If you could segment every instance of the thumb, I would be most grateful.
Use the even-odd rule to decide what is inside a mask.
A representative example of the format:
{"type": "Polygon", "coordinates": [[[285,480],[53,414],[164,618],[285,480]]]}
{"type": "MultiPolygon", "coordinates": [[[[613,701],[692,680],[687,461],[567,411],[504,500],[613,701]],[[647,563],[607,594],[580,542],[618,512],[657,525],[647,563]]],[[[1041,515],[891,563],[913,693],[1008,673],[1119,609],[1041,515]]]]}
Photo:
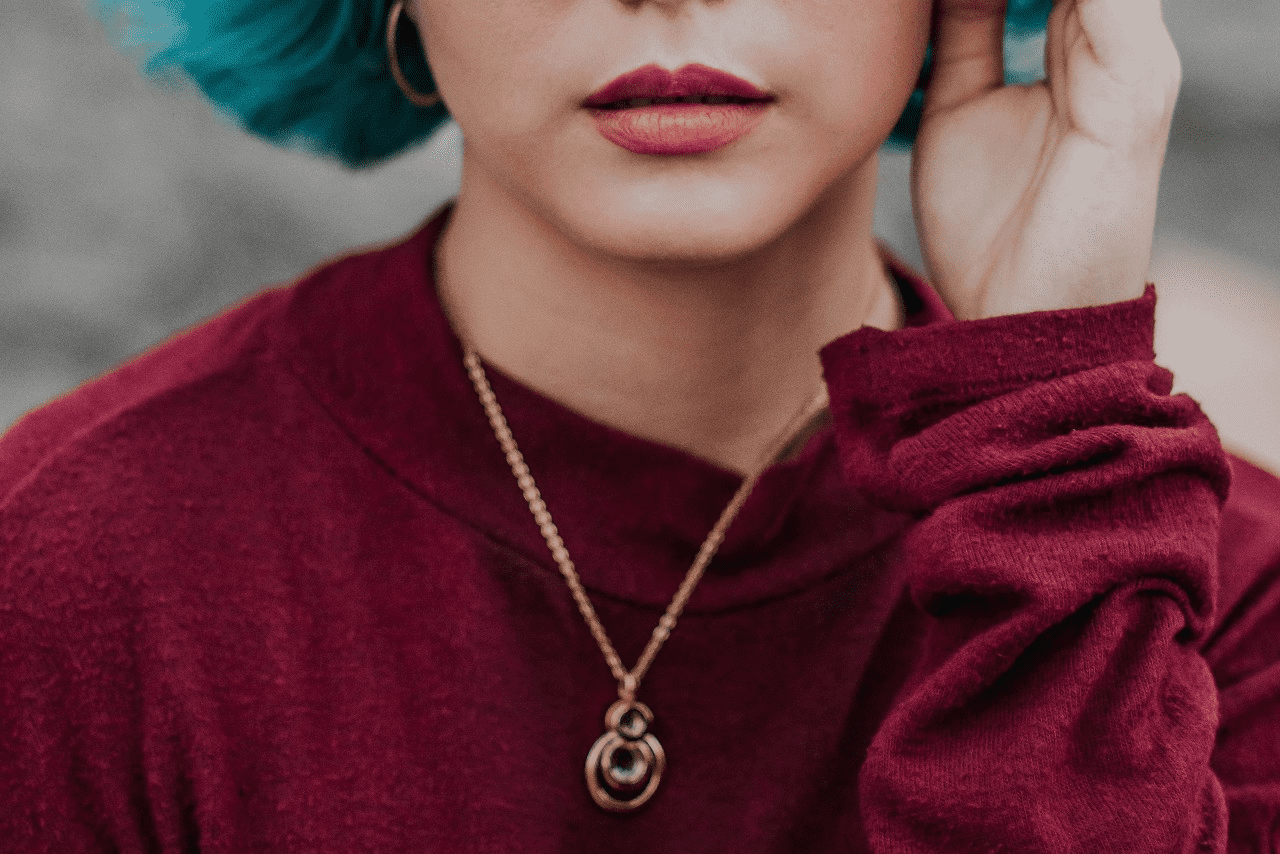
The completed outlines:
{"type": "Polygon", "coordinates": [[[946,111],[1004,85],[1003,41],[1006,0],[936,0],[934,10],[934,50],[931,77],[925,100],[925,112],[946,111]]]}

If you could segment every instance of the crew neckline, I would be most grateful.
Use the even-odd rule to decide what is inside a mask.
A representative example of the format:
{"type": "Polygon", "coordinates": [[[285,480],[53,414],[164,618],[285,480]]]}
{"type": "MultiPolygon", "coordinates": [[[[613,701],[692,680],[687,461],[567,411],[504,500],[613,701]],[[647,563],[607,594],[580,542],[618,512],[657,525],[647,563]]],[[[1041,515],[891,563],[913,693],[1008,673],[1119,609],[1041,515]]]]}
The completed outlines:
{"type": "MultiPolygon", "coordinates": [[[[275,348],[325,409],[363,451],[420,497],[546,570],[560,574],[512,474],[465,369],[462,344],[444,314],[432,275],[434,252],[454,204],[449,199],[404,241],[339,259],[298,282],[274,336],[275,348]]],[[[486,362],[486,375],[587,591],[660,612],[665,609],[707,535],[743,480],[739,475],[686,452],[599,423],[526,386],[486,362]]],[[[806,587],[833,571],[828,561],[805,558],[805,548],[829,549],[835,537],[843,549],[869,549],[901,525],[868,507],[843,481],[837,464],[833,428],[829,423],[808,437],[798,454],[767,467],[739,513],[685,610],[688,614],[740,607],[806,587]]],[[[953,320],[934,290],[881,243],[879,247],[904,303],[906,327],[953,320]]]]}

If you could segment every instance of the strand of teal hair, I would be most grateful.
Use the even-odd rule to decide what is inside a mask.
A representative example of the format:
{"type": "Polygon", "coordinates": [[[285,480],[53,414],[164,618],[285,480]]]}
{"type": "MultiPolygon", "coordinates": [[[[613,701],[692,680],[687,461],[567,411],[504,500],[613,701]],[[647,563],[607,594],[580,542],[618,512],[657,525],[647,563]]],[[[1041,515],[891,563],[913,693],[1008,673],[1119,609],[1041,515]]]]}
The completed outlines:
{"type": "MultiPolygon", "coordinates": [[[[443,104],[422,110],[408,102],[396,87],[388,69],[384,38],[388,0],[87,0],[119,48],[136,59],[145,75],[160,81],[191,80],[224,115],[248,131],[279,145],[297,147],[334,158],[352,168],[372,165],[427,139],[449,116],[443,104]]],[[[1011,38],[1031,38],[1044,29],[1053,0],[1009,0],[1005,34],[1011,38]]],[[[917,90],[890,138],[890,144],[909,146],[917,129],[924,97],[917,90]]],[[[400,59],[404,72],[420,91],[433,91],[434,81],[420,51],[404,50],[400,59]]],[[[1012,83],[1033,79],[1036,70],[1010,65],[1007,76],[1012,83]]]]}
{"type": "Polygon", "coordinates": [[[1006,16],[1006,34],[1023,35],[1043,31],[1045,27],[1053,5],[1052,0],[1010,0],[1006,16]]]}
{"type": "Polygon", "coordinates": [[[251,19],[236,27],[219,30],[208,26],[208,18],[199,19],[200,27],[192,28],[193,42],[200,47],[173,59],[210,70],[228,65],[228,57],[236,57],[239,65],[273,81],[305,80],[337,57],[348,57],[359,53],[359,48],[353,41],[351,4],[339,4],[336,15],[330,18],[322,13],[319,5],[284,4],[275,27],[268,28],[251,19]]]}
{"type": "MultiPolygon", "coordinates": [[[[336,158],[352,168],[380,162],[428,136],[448,116],[442,107],[424,111],[405,101],[388,72],[383,37],[386,9],[382,0],[89,0],[117,44],[138,61],[145,74],[160,81],[191,80],[224,115],[251,132],[280,145],[302,148],[336,158]]],[[[407,57],[406,67],[426,90],[435,86],[419,54],[407,57]]]]}

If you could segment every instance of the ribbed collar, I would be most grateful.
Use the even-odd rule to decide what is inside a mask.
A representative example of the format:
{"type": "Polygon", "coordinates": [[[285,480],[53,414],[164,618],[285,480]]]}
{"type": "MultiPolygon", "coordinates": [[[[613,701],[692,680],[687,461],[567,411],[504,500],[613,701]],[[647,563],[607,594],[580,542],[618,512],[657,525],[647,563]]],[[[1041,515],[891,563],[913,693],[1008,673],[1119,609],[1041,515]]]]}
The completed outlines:
{"type": "MultiPolygon", "coordinates": [[[[461,345],[442,311],[431,272],[435,247],[454,205],[444,203],[419,230],[400,243],[338,259],[299,281],[273,335],[273,346],[356,444],[409,489],[447,513],[552,572],[559,573],[512,474],[464,368],[461,345]]],[[[666,607],[707,535],[742,481],[736,474],[677,449],[636,437],[588,419],[486,364],[490,383],[584,584],[591,592],[662,611],[666,607]]],[[[812,435],[798,454],[769,468],[757,483],[685,611],[693,613],[740,607],[802,589],[843,568],[900,528],[903,520],[872,509],[841,481],[831,425],[812,435]]],[[[905,303],[909,327],[953,319],[930,286],[881,246],[905,303]]]]}

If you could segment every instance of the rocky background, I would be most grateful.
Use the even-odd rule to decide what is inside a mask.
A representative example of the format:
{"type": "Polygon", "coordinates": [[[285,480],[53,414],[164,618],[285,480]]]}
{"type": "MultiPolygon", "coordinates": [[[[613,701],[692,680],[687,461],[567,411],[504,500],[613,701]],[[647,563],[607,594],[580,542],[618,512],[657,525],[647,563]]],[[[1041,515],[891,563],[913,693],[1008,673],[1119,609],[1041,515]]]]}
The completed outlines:
{"type": "MultiPolygon", "coordinates": [[[[291,280],[316,263],[353,246],[390,239],[411,229],[457,189],[462,140],[455,125],[447,125],[429,145],[376,170],[356,173],[260,142],[224,124],[198,97],[159,89],[140,79],[132,62],[114,51],[80,0],[0,0],[0,432],[23,413],[270,284],[291,280]]],[[[1153,277],[1158,287],[1157,353],[1218,425],[1227,446],[1280,473],[1280,215],[1280,4],[1273,0],[1165,0],[1166,17],[1183,56],[1184,82],[1164,178],[1153,277]]],[[[878,228],[905,257],[918,260],[906,189],[907,155],[885,155],[878,228]]]]}

